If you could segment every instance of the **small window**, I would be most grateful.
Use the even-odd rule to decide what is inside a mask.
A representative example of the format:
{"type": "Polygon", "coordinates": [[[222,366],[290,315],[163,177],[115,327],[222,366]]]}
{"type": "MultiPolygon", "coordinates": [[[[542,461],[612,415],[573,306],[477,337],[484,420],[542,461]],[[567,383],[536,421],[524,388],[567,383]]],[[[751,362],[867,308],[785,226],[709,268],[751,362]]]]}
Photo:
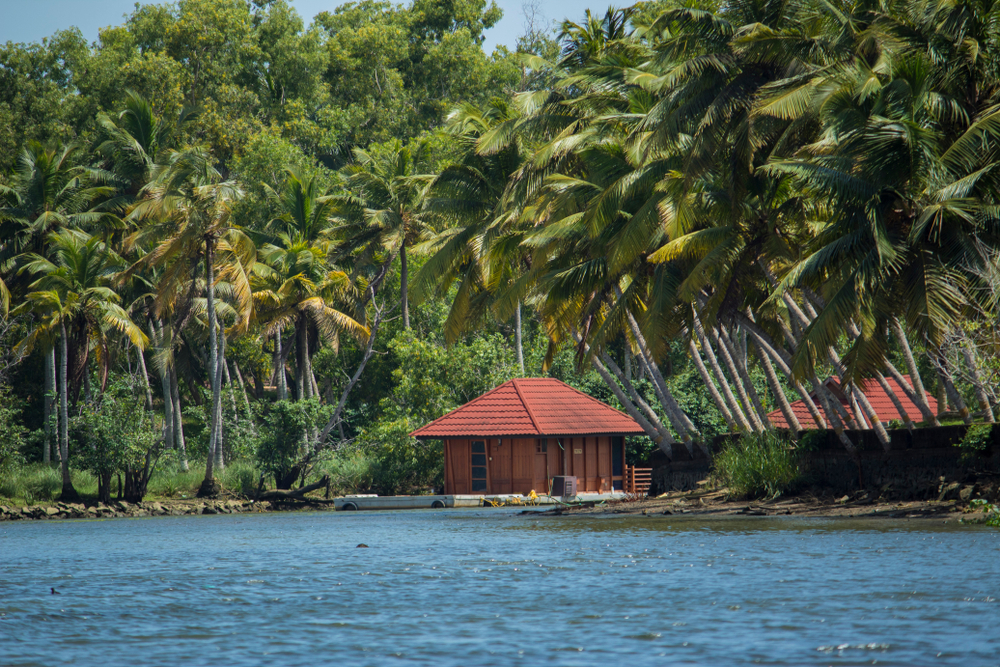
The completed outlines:
{"type": "Polygon", "coordinates": [[[544,438],[536,440],[536,453],[547,453],[547,439],[544,438]]]}

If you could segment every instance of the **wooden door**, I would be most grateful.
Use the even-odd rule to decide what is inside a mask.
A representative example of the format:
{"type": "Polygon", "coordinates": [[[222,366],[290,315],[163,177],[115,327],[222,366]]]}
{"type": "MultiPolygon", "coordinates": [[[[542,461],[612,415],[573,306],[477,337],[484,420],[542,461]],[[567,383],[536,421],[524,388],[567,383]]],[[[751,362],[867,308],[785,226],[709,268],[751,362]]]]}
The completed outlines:
{"type": "Polygon", "coordinates": [[[533,488],[534,476],[535,440],[530,438],[510,439],[513,460],[512,465],[512,493],[528,494],[533,488]]]}
{"type": "Polygon", "coordinates": [[[452,484],[448,490],[448,494],[471,494],[470,461],[470,449],[469,442],[465,440],[450,440],[447,447],[449,456],[448,462],[452,484]]]}
{"type": "Polygon", "coordinates": [[[549,493],[550,467],[548,449],[549,444],[548,439],[542,438],[534,440],[534,462],[533,489],[540,495],[549,493]]]}
{"type": "Polygon", "coordinates": [[[475,440],[471,442],[470,457],[469,456],[471,477],[470,486],[471,493],[488,493],[488,475],[487,452],[486,440],[475,440]]]}
{"type": "Polygon", "coordinates": [[[499,494],[512,494],[512,443],[510,439],[503,440],[498,439],[492,441],[489,447],[490,455],[490,476],[491,484],[488,492],[499,494]]]}
{"type": "Polygon", "coordinates": [[[601,492],[607,492],[611,490],[612,482],[612,451],[610,437],[606,436],[597,437],[597,462],[598,490],[601,492]]]}

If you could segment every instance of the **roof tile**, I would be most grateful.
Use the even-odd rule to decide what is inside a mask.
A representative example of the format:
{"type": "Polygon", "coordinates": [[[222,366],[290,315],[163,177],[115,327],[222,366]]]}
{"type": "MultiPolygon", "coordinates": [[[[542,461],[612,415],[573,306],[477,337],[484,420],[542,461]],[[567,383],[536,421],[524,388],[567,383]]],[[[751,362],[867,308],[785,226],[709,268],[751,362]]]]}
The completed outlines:
{"type": "MultiPolygon", "coordinates": [[[[900,415],[891,398],[875,379],[865,379],[863,383],[863,391],[879,420],[884,423],[900,419],[900,415]]],[[[917,405],[908,398],[894,378],[885,379],[903,406],[905,411],[912,421],[919,422],[924,419],[917,405]]],[[[809,412],[803,400],[798,400],[789,405],[804,430],[819,429],[809,412]]],[[[768,418],[776,428],[790,428],[786,418],[779,409],[768,414],[768,418]]],[[[930,409],[937,414],[938,402],[928,394],[927,398],[930,409]]],[[[822,407],[817,401],[817,409],[826,421],[827,417],[822,407]]],[[[832,377],[829,382],[839,389],[839,382],[832,377]]],[[[910,375],[904,375],[905,381],[910,382],[910,375]]],[[[847,400],[842,398],[841,402],[846,408],[847,400]]],[[[815,401],[815,394],[810,395],[815,401]]]]}
{"type": "Polygon", "coordinates": [[[524,378],[508,381],[410,434],[419,438],[478,436],[486,437],[522,435],[630,434],[642,435],[644,431],[632,418],[592,397],[552,378],[524,378]]]}

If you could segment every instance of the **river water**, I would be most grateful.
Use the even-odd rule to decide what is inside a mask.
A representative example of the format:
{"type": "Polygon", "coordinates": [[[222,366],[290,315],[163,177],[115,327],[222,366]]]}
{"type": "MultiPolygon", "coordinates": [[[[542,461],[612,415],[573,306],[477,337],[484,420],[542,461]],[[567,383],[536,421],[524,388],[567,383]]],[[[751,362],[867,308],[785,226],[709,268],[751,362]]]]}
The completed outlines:
{"type": "Polygon", "coordinates": [[[0,524],[0,665],[148,666],[207,665],[427,665],[464,667],[482,665],[999,665],[1000,657],[1000,530],[939,523],[805,519],[708,520],[698,517],[532,517],[502,510],[442,510],[434,511],[233,515],[0,524]]]}

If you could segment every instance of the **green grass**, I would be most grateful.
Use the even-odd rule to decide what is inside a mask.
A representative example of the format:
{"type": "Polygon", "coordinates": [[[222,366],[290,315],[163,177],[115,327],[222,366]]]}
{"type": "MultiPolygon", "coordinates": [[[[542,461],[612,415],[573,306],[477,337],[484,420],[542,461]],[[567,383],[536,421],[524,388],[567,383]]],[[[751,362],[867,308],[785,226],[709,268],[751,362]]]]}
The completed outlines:
{"type": "Polygon", "coordinates": [[[720,484],[728,488],[731,495],[736,497],[772,499],[791,491],[801,482],[802,476],[796,453],[791,449],[788,441],[771,432],[763,434],[743,437],[726,444],[713,460],[712,476],[720,484]]]}
{"type": "MultiPolygon", "coordinates": [[[[61,492],[62,484],[61,477],[58,467],[51,467],[39,463],[21,467],[0,476],[0,499],[7,504],[24,505],[40,504],[55,501],[61,492]]],[[[88,472],[79,470],[71,470],[71,475],[74,486],[80,494],[86,496],[97,496],[97,478],[88,472]]]]}
{"type": "MultiPolygon", "coordinates": [[[[41,464],[31,464],[0,474],[0,504],[15,505],[29,505],[50,503],[56,501],[61,491],[61,476],[57,466],[51,467],[41,464]]],[[[183,471],[174,463],[168,463],[155,471],[147,489],[146,500],[157,500],[194,498],[204,477],[205,467],[204,461],[190,461],[188,471],[183,471]]],[[[245,461],[236,461],[227,465],[223,473],[216,475],[227,493],[250,495],[256,487],[259,477],[259,471],[252,463],[245,461]]],[[[84,500],[92,500],[97,498],[97,479],[87,471],[70,469],[74,486],[84,500]]],[[[117,496],[117,478],[112,479],[112,498],[117,496]]]]}

